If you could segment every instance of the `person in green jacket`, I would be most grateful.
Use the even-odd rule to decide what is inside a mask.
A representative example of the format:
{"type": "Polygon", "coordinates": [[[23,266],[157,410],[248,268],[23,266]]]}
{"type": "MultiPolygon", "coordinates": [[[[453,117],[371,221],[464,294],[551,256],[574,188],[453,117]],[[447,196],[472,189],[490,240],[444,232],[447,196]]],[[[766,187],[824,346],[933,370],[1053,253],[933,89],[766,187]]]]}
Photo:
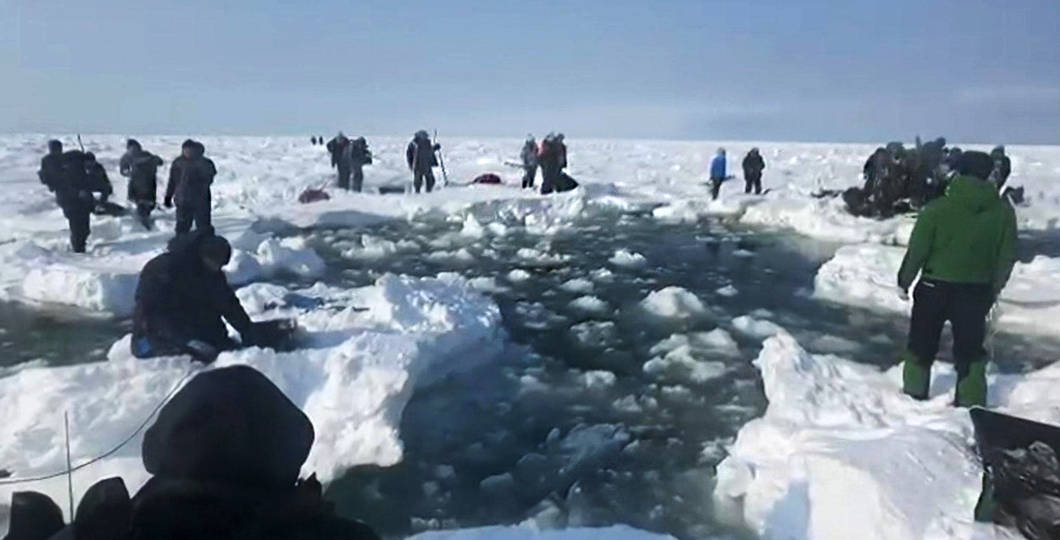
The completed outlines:
{"type": "Polygon", "coordinates": [[[944,324],[950,321],[953,335],[953,356],[958,378],[954,405],[959,407],[984,406],[986,402],[985,352],[986,322],[990,309],[1009,278],[1015,263],[1017,235],[1015,211],[998,196],[996,187],[987,181],[995,164],[988,154],[980,152],[965,152],[958,162],[958,175],[949,186],[945,196],[930,203],[919,215],[898,275],[898,284],[904,296],[919,274],[920,279],[913,293],[914,300],[907,348],[903,355],[903,392],[918,400],[928,399],[932,365],[936,357],[944,324]]]}

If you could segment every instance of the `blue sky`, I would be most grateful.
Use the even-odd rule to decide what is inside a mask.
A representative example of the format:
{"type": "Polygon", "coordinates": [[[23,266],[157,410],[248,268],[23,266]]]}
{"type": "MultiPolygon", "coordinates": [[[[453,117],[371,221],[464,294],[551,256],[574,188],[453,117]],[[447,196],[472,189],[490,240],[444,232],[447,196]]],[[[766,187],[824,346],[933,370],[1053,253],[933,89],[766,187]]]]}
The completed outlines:
{"type": "Polygon", "coordinates": [[[405,135],[423,127],[451,135],[512,136],[560,130],[572,137],[842,141],[871,142],[943,134],[963,142],[1060,143],[1060,0],[815,0],[301,0],[0,0],[0,132],[227,134],[330,134],[340,128],[352,133],[405,135]]]}

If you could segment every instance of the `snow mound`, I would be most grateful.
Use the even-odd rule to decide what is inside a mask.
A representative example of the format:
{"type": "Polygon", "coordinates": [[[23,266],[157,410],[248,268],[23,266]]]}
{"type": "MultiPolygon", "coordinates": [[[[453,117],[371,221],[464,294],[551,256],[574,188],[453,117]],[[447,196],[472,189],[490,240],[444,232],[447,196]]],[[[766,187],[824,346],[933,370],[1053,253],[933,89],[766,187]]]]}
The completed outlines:
{"type": "Polygon", "coordinates": [[[639,305],[648,313],[662,319],[686,319],[703,315],[707,312],[706,308],[696,295],[685,289],[674,286],[650,293],[639,305]]]}
{"type": "MultiPolygon", "coordinates": [[[[904,254],[904,248],[867,244],[841,247],[832,259],[821,267],[815,279],[815,296],[839,303],[860,306],[869,306],[874,309],[899,313],[908,313],[912,304],[899,298],[896,281],[896,276],[904,254]]],[[[1038,256],[1029,263],[1017,263],[1009,283],[1002,293],[997,306],[998,311],[997,322],[1001,328],[1032,334],[1053,336],[1060,332],[1060,285],[1056,278],[1060,273],[1060,259],[1038,256]]]]}
{"type": "Polygon", "coordinates": [[[506,279],[510,282],[515,283],[520,283],[525,282],[531,279],[531,274],[525,270],[521,269],[516,269],[511,271],[506,275],[506,279]]]}
{"type": "MultiPolygon", "coordinates": [[[[131,316],[134,305],[134,296],[140,270],[152,258],[164,250],[165,239],[151,237],[146,239],[133,236],[120,245],[86,254],[77,254],[43,247],[32,241],[17,241],[0,247],[0,299],[26,302],[31,304],[71,306],[91,311],[107,312],[120,317],[131,316]]],[[[281,275],[292,275],[305,278],[319,277],[326,270],[323,260],[298,237],[278,240],[267,236],[248,250],[240,247],[246,243],[245,238],[233,238],[233,258],[225,270],[230,283],[236,286],[281,275]]]]}
{"type": "MultiPolygon", "coordinates": [[[[428,280],[384,275],[374,286],[344,291],[319,285],[295,292],[276,285],[252,285],[237,292],[255,319],[296,317],[307,333],[305,347],[289,354],[257,349],[222,354],[215,367],[246,363],[266,374],[313,422],[317,435],[303,473],[316,472],[325,483],[352,466],[363,464],[393,465],[403,458],[397,424],[415,387],[430,384],[452,370],[491,358],[501,345],[500,312],[490,300],[470,290],[464,281],[450,275],[428,280]]],[[[206,369],[180,357],[141,361],[130,357],[128,336],[114,345],[106,362],[74,366],[25,368],[0,379],[0,462],[18,478],[55,472],[64,469],[63,412],[70,413],[71,449],[75,466],[107,451],[131,433],[184,376],[206,369]]],[[[137,490],[147,478],[140,460],[141,433],[115,454],[74,474],[74,491],[78,498],[95,481],[110,475],[122,476],[131,490],[137,490]]],[[[39,490],[58,500],[66,499],[65,478],[16,486],[0,486],[0,500],[10,500],[11,490],[39,490]]]]}
{"type": "Polygon", "coordinates": [[[689,334],[675,334],[653,346],[648,353],[654,356],[642,366],[645,373],[662,380],[700,384],[723,376],[729,370],[723,362],[707,359],[722,356],[732,356],[738,354],[737,344],[728,333],[720,328],[710,332],[704,332],[689,334]]]}
{"type": "Polygon", "coordinates": [[[617,526],[606,528],[579,528],[560,530],[542,530],[535,526],[528,524],[514,527],[488,527],[484,528],[446,531],[430,531],[413,536],[408,540],[596,540],[602,538],[606,538],[610,540],[673,540],[673,537],[634,529],[627,526],[617,526]]]}
{"type": "MultiPolygon", "coordinates": [[[[917,402],[900,393],[900,366],[884,372],[834,356],[817,356],[806,353],[791,336],[783,332],[767,340],[755,364],[760,370],[769,405],[763,416],[745,425],[717,470],[715,497],[719,513],[733,515],[765,539],[850,539],[850,530],[857,530],[859,538],[899,540],[958,538],[1002,538],[1006,535],[993,527],[972,523],[972,511],[980,491],[981,469],[972,449],[973,429],[966,411],[950,407],[955,375],[945,365],[935,369],[931,401],[917,402]]],[[[1060,364],[1028,375],[990,375],[990,404],[1010,413],[1056,424],[1060,399],[1053,389],[1060,379],[1060,364]]]]}
{"type": "Polygon", "coordinates": [[[614,255],[608,260],[611,264],[616,266],[630,268],[640,267],[646,264],[646,260],[644,256],[638,253],[632,252],[622,249],[616,251],[614,255]]]}

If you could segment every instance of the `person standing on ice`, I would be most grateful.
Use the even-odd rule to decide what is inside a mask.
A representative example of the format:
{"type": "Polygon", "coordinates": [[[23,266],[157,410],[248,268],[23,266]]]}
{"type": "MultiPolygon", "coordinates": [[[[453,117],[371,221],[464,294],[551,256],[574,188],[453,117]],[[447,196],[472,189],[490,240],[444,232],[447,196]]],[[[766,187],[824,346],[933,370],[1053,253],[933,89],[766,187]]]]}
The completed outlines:
{"type": "Polygon", "coordinates": [[[711,163],[710,170],[710,176],[712,195],[712,199],[716,200],[720,193],[721,186],[727,177],[727,160],[725,148],[719,148],[711,163]]]}
{"type": "Polygon", "coordinates": [[[182,145],[182,154],[173,161],[164,201],[166,207],[171,209],[176,202],[176,234],[189,233],[194,222],[196,230],[211,226],[211,204],[212,200],[210,188],[217,171],[213,161],[204,157],[205,148],[201,143],[188,139],[182,145]]]}
{"type": "Polygon", "coordinates": [[[751,149],[742,161],[742,165],[745,181],[745,194],[750,194],[753,190],[756,195],[760,195],[762,191],[762,183],[761,185],[762,173],[766,166],[758,148],[751,149]]]}
{"type": "Polygon", "coordinates": [[[563,171],[567,166],[567,148],[564,142],[565,137],[562,133],[554,135],[550,134],[542,140],[538,156],[538,162],[541,168],[542,176],[542,194],[549,194],[555,191],[559,191],[563,175],[563,171]]]}
{"type": "Polygon", "coordinates": [[[991,174],[991,181],[996,185],[999,192],[1002,191],[1011,173],[1011,159],[1006,155],[1004,146],[999,145],[993,148],[990,155],[994,161],[994,168],[991,174]]]}
{"type": "Polygon", "coordinates": [[[222,269],[230,260],[233,251],[227,240],[214,234],[212,227],[205,227],[188,234],[178,235],[170,241],[166,252],[149,261],[141,271],[135,295],[131,349],[132,354],[139,359],[187,354],[204,363],[211,363],[220,352],[237,348],[237,344],[228,335],[225,321],[240,333],[244,343],[252,343],[254,326],[228,282],[222,269]]]}
{"type": "Polygon", "coordinates": [[[350,177],[352,164],[351,162],[350,149],[351,143],[349,139],[340,131],[337,136],[327,143],[326,147],[331,156],[331,166],[338,169],[338,186],[340,189],[349,190],[350,177]]]}
{"type": "Polygon", "coordinates": [[[352,182],[351,189],[356,192],[361,192],[363,187],[364,175],[363,166],[372,164],[373,160],[372,154],[368,147],[365,137],[359,137],[351,141],[349,148],[349,158],[352,171],[352,182]]]}
{"type": "Polygon", "coordinates": [[[1002,201],[989,178],[995,162],[983,152],[964,152],[958,164],[958,175],[951,183],[946,195],[926,206],[917,219],[898,276],[898,285],[904,297],[918,275],[920,279],[913,294],[913,305],[907,349],[903,353],[903,392],[915,399],[926,400],[929,396],[932,365],[936,357],[944,324],[950,322],[953,335],[953,356],[958,378],[954,403],[957,407],[985,406],[987,397],[985,335],[989,311],[1010,277],[1016,258],[1017,231],[1014,209],[1002,201]]]}
{"type": "Polygon", "coordinates": [[[105,185],[93,182],[89,175],[90,164],[85,153],[75,150],[64,153],[60,141],[49,141],[49,154],[42,159],[38,175],[42,183],[55,193],[56,200],[69,224],[71,249],[76,253],[85,253],[90,232],[91,213],[97,204],[92,192],[98,192],[109,195],[109,182],[105,185]]]}
{"type": "Polygon", "coordinates": [[[538,168],[538,155],[537,157],[538,147],[535,139],[532,134],[528,135],[521,153],[521,159],[524,171],[524,175],[522,181],[522,189],[533,188],[538,168]]]}
{"type": "Polygon", "coordinates": [[[406,157],[407,163],[414,176],[414,190],[418,194],[426,182],[426,192],[431,193],[435,184],[435,178],[432,169],[440,164],[435,153],[442,147],[438,144],[432,142],[429,135],[426,131],[422,130],[416,133],[413,139],[409,144],[406,151],[406,157]]]}
{"type": "Polygon", "coordinates": [[[160,157],[143,150],[139,142],[134,139],[129,139],[126,146],[127,150],[120,160],[119,165],[120,174],[128,178],[127,199],[135,204],[138,218],[145,229],[149,230],[153,228],[150,216],[157,204],[157,170],[165,164],[160,157]]]}

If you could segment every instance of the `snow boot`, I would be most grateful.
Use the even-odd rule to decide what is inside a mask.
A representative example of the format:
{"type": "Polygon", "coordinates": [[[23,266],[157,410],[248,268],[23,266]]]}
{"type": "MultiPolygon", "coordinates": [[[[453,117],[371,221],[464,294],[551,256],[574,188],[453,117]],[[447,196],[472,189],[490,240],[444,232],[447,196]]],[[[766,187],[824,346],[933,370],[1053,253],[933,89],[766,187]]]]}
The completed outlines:
{"type": "Polygon", "coordinates": [[[996,503],[994,496],[993,482],[991,477],[988,473],[984,472],[982,478],[982,490],[974,510],[974,517],[975,521],[985,523],[990,523],[994,521],[996,503]]]}
{"type": "Polygon", "coordinates": [[[985,407],[987,399],[986,364],[986,360],[980,360],[969,363],[965,373],[958,375],[954,405],[958,407],[969,408],[975,406],[985,407]]]}
{"type": "Polygon", "coordinates": [[[900,356],[903,363],[903,392],[914,399],[922,401],[928,399],[929,395],[931,376],[931,371],[930,364],[926,364],[917,358],[911,352],[907,351],[900,356]]]}

